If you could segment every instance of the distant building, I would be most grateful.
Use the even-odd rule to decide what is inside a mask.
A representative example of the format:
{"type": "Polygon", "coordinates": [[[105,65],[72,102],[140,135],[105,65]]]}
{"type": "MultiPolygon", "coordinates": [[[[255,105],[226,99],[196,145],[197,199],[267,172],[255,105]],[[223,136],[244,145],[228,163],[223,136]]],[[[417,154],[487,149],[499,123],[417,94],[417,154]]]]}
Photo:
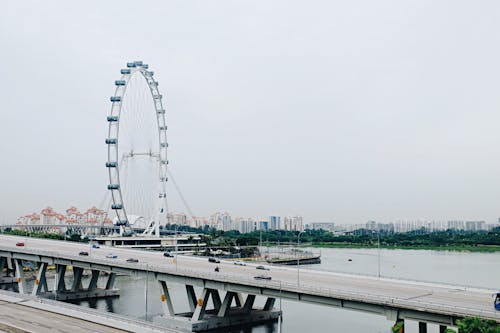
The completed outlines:
{"type": "Polygon", "coordinates": [[[281,229],[280,217],[278,216],[269,216],[268,223],[268,229],[271,230],[277,230],[281,229]]]}
{"type": "Polygon", "coordinates": [[[47,207],[42,210],[40,214],[35,213],[23,216],[17,219],[16,225],[54,225],[54,227],[48,230],[52,232],[61,232],[67,229],[63,227],[62,229],[58,226],[71,225],[112,225],[112,221],[108,217],[106,212],[95,207],[90,208],[82,214],[76,207],[71,207],[66,210],[65,215],[57,212],[52,207],[47,207]]]}
{"type": "Polygon", "coordinates": [[[332,222],[313,222],[309,224],[310,228],[316,230],[322,229],[323,230],[333,232],[335,231],[335,224],[332,222]]]}
{"type": "Polygon", "coordinates": [[[259,221],[258,226],[258,230],[265,231],[269,230],[268,229],[268,221],[259,221]]]}
{"type": "Polygon", "coordinates": [[[304,231],[303,217],[299,216],[295,216],[293,217],[284,217],[283,221],[284,223],[283,224],[284,230],[293,231],[304,231]]]}
{"type": "Polygon", "coordinates": [[[169,224],[174,224],[179,226],[182,225],[187,225],[187,217],[185,213],[171,213],[167,214],[167,220],[169,224]]]}
{"type": "Polygon", "coordinates": [[[466,221],[465,224],[465,230],[468,231],[483,231],[487,230],[486,224],[485,221],[466,221]]]}

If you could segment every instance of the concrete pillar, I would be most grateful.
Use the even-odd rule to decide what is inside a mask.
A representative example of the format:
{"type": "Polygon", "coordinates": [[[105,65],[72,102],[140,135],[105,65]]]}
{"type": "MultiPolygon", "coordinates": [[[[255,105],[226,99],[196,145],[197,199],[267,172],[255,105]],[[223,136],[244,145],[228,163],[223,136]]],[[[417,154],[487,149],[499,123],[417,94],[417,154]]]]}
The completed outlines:
{"type": "Polygon", "coordinates": [[[111,272],[109,275],[107,280],[105,289],[108,290],[113,289],[115,281],[116,275],[116,273],[111,272]]]}
{"type": "Polygon", "coordinates": [[[38,269],[37,277],[36,277],[34,285],[32,292],[32,295],[35,296],[39,295],[42,289],[43,288],[46,293],[48,290],[46,279],[46,275],[47,263],[41,263],[38,269]]]}
{"type": "Polygon", "coordinates": [[[236,303],[236,307],[242,307],[244,301],[241,293],[235,293],[235,297],[234,298],[236,303]]]}
{"type": "Polygon", "coordinates": [[[195,311],[197,303],[196,295],[194,289],[195,288],[191,285],[185,285],[186,289],[190,311],[193,312],[195,311]]]}
{"type": "Polygon", "coordinates": [[[73,281],[71,289],[72,292],[75,292],[83,289],[82,282],[83,268],[77,267],[73,267],[73,281]]]}
{"type": "Polygon", "coordinates": [[[58,264],[56,266],[56,276],[54,282],[55,283],[54,288],[54,292],[63,291],[67,290],[66,289],[65,281],[66,265],[62,265],[58,264]]]}
{"type": "Polygon", "coordinates": [[[209,290],[205,288],[204,288],[200,299],[197,300],[197,305],[192,317],[192,320],[196,320],[195,321],[203,319],[210,294],[209,290]]]}
{"type": "Polygon", "coordinates": [[[271,311],[273,309],[275,302],[276,299],[274,298],[268,297],[264,306],[263,310],[266,311],[271,311]]]}
{"type": "Polygon", "coordinates": [[[2,257],[0,257],[0,277],[4,276],[3,275],[3,273],[4,267],[7,265],[5,264],[6,258],[2,257]]]}
{"type": "Polygon", "coordinates": [[[219,291],[215,289],[211,289],[210,291],[212,299],[213,304],[214,306],[214,310],[219,311],[221,306],[221,297],[220,299],[219,291]]]}
{"type": "Polygon", "coordinates": [[[25,290],[24,285],[25,287],[24,280],[24,272],[21,259],[15,259],[14,261],[16,273],[16,278],[18,285],[19,292],[20,294],[24,294],[26,293],[25,290]]]}
{"type": "Polygon", "coordinates": [[[427,333],[427,323],[423,322],[419,322],[418,325],[419,323],[419,333],[427,333]]]}
{"type": "Polygon", "coordinates": [[[162,292],[161,296],[161,300],[163,309],[164,316],[165,315],[175,316],[175,312],[173,306],[169,293],[167,285],[165,281],[160,281],[159,279],[160,292],[162,292]]]}
{"type": "Polygon", "coordinates": [[[447,328],[447,326],[445,325],[439,325],[439,333],[445,333],[445,332],[447,328]]]}
{"type": "Polygon", "coordinates": [[[230,309],[232,302],[233,299],[236,293],[228,291],[225,296],[217,315],[219,317],[225,317],[228,313],[230,309]]]}
{"type": "Polygon", "coordinates": [[[253,307],[254,302],[256,297],[255,295],[248,294],[244,305],[243,308],[243,312],[248,313],[250,313],[253,307]]]}
{"type": "Polygon", "coordinates": [[[88,290],[89,291],[95,290],[97,288],[97,284],[100,273],[100,271],[98,270],[92,270],[92,274],[91,279],[89,283],[88,290]]]}
{"type": "Polygon", "coordinates": [[[7,261],[7,276],[11,276],[9,274],[9,272],[12,272],[15,277],[15,260],[11,258],[10,261],[8,258],[7,261]]]}

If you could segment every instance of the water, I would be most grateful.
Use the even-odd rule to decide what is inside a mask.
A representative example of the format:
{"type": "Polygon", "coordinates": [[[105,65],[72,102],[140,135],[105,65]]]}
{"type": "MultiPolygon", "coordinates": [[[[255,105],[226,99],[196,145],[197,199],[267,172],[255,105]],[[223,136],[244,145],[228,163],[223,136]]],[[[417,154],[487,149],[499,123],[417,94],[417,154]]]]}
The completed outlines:
{"type": "MultiPolygon", "coordinates": [[[[437,282],[490,288],[495,289],[500,288],[500,264],[500,253],[478,253],[412,250],[343,249],[322,249],[322,263],[318,265],[300,266],[305,269],[353,273],[378,276],[380,267],[381,276],[414,280],[437,282]]],[[[283,319],[282,331],[288,333],[317,332],[388,333],[392,324],[386,317],[330,307],[290,301],[282,301],[283,319]]],[[[121,297],[110,300],[101,300],[79,303],[95,308],[148,320],[161,313],[158,283],[151,278],[147,280],[135,277],[118,277],[115,286],[121,289],[121,297]],[[148,290],[147,297],[148,301],[146,306],[146,284],[148,290]]],[[[169,291],[173,299],[176,312],[189,310],[184,285],[171,284],[169,291]]],[[[235,330],[230,332],[268,333],[278,332],[276,323],[250,328],[235,330]]],[[[417,332],[416,323],[408,322],[406,332],[417,332]]],[[[437,326],[429,326],[429,333],[438,332],[437,326]]],[[[257,305],[262,305],[262,298],[257,305]]],[[[279,308],[279,300],[275,306],[279,308]]]]}

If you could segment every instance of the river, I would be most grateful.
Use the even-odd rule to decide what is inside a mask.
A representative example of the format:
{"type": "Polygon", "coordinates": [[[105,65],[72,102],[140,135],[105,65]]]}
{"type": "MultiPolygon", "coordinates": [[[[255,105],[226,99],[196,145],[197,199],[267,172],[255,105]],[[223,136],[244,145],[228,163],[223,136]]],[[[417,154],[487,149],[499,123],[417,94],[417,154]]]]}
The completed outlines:
{"type": "MultiPolygon", "coordinates": [[[[490,288],[500,288],[498,278],[500,274],[500,253],[481,253],[415,250],[337,249],[322,249],[322,263],[317,265],[300,266],[308,269],[352,273],[378,276],[380,267],[380,276],[490,288]]],[[[392,324],[385,317],[329,307],[282,300],[283,320],[282,332],[291,333],[313,332],[388,333],[392,324]]],[[[121,289],[121,297],[110,300],[84,301],[80,304],[104,310],[150,320],[154,316],[161,313],[158,284],[151,278],[148,282],[144,279],[131,277],[117,277],[116,286],[121,289]],[[148,290],[146,307],[146,285],[148,290]]],[[[169,285],[176,311],[187,311],[188,307],[184,285],[169,285]]],[[[277,324],[272,324],[231,331],[232,332],[266,333],[277,332],[277,324]]],[[[407,322],[407,332],[416,332],[416,323],[407,322]]],[[[438,332],[437,326],[429,325],[429,333],[438,332]]],[[[275,306],[280,307],[279,300],[275,306]]]]}

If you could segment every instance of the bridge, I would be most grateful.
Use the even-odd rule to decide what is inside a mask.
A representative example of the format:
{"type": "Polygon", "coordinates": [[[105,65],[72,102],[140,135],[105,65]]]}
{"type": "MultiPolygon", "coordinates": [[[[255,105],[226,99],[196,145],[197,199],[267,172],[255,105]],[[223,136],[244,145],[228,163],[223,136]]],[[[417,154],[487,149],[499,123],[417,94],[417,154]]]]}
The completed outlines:
{"type": "Polygon", "coordinates": [[[215,264],[209,262],[204,258],[181,256],[176,259],[164,257],[161,253],[122,248],[107,248],[91,249],[88,244],[1,235],[0,240],[0,265],[13,263],[20,292],[26,293],[21,265],[23,260],[38,263],[38,271],[32,295],[51,295],[63,299],[76,295],[91,297],[105,296],[113,292],[113,278],[117,274],[153,276],[158,282],[161,292],[157,300],[163,304],[164,314],[155,322],[186,330],[199,331],[241,323],[258,322],[277,318],[281,312],[274,309],[276,299],[285,299],[336,307],[382,315],[396,322],[410,320],[419,322],[419,332],[427,333],[427,323],[438,324],[442,333],[446,327],[455,326],[457,319],[473,316],[500,322],[500,314],[493,309],[492,298],[493,290],[383,278],[284,267],[268,266],[269,270],[257,270],[255,265],[238,266],[230,261],[221,261],[219,273],[214,271],[215,264]],[[171,299],[167,288],[170,283],[185,284],[191,312],[181,313],[175,311],[175,300],[171,299]],[[57,276],[52,290],[47,286],[45,274],[48,264],[56,266],[57,276]],[[68,266],[73,266],[73,284],[67,288],[64,284],[64,274],[68,266]],[[93,272],[88,287],[84,288],[80,282],[83,269],[93,272]],[[96,283],[100,272],[108,272],[106,286],[98,289],[96,283]],[[264,308],[255,308],[255,297],[265,297],[264,308]],[[111,250],[118,258],[106,258],[111,250]],[[196,295],[194,287],[202,288],[201,294],[196,295]],[[138,259],[138,262],[126,262],[128,258],[138,259]],[[88,251],[90,255],[78,255],[82,251],[88,251]],[[211,298],[213,307],[209,309],[207,305],[211,298]],[[16,242],[25,242],[24,246],[16,246],[16,242]],[[254,279],[263,275],[268,279],[254,279]]]}

